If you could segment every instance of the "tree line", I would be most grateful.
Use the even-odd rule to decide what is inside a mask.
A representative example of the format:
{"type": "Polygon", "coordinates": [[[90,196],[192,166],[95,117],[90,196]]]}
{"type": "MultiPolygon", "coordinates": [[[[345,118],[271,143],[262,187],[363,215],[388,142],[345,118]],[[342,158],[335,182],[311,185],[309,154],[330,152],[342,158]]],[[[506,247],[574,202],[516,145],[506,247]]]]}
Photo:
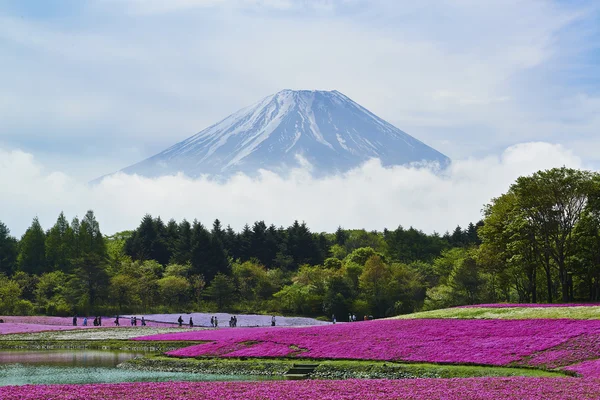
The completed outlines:
{"type": "Polygon", "coordinates": [[[350,313],[378,317],[436,308],[485,302],[514,302],[597,301],[600,295],[600,179],[595,172],[558,168],[519,178],[504,195],[491,200],[483,209],[483,220],[444,234],[427,234],[415,228],[375,231],[339,229],[330,233],[315,233],[304,223],[294,221],[289,227],[279,227],[258,221],[238,232],[216,220],[208,227],[197,221],[164,221],[159,217],[145,215],[136,229],[107,236],[102,234],[93,211],[88,211],[81,220],[76,217],[69,221],[62,212],[53,226],[44,231],[36,217],[20,240],[12,237],[7,227],[0,222],[0,313],[64,315],[91,313],[105,314],[198,311],[273,312],[324,317],[335,314],[341,320],[350,313]]]}

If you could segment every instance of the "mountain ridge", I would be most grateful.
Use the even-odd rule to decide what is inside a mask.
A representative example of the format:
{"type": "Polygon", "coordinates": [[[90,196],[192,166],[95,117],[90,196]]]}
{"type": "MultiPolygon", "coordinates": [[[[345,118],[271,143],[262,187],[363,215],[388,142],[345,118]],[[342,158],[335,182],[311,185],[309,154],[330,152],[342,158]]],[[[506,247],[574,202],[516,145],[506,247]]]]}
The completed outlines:
{"type": "Polygon", "coordinates": [[[387,122],[338,91],[304,90],[284,89],[234,113],[194,135],[145,160],[122,169],[123,173],[154,177],[182,172],[191,177],[206,175],[225,177],[240,172],[254,176],[261,168],[284,174],[290,167],[299,166],[298,155],[311,164],[315,175],[327,175],[348,171],[373,158],[379,158],[383,166],[399,165],[420,162],[435,162],[443,166],[449,163],[449,158],[387,122]]]}

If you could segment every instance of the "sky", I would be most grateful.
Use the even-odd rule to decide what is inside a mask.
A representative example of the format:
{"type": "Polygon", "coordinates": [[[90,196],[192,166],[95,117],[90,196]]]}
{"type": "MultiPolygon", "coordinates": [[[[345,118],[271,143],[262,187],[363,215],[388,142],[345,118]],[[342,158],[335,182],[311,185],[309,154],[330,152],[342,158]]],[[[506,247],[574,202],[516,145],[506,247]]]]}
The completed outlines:
{"type": "Polygon", "coordinates": [[[305,220],[312,229],[331,231],[338,227],[378,229],[412,225],[428,232],[443,232],[479,219],[483,205],[506,190],[515,177],[541,169],[564,165],[597,170],[600,166],[600,8],[598,1],[485,0],[175,0],[56,0],[36,1],[0,0],[0,220],[8,225],[14,235],[20,236],[36,215],[47,229],[62,209],[71,218],[93,207],[106,234],[135,227],[146,211],[167,219],[197,218],[208,225],[216,217],[238,229],[258,219],[287,226],[295,219],[305,220]],[[223,184],[177,176],[152,180],[118,175],[93,188],[87,182],[147,158],[266,96],[286,88],[338,90],[381,117],[453,159],[453,166],[443,174],[403,167],[385,169],[373,162],[345,175],[316,180],[301,169],[285,180],[267,173],[255,180],[241,176],[223,184]]]}

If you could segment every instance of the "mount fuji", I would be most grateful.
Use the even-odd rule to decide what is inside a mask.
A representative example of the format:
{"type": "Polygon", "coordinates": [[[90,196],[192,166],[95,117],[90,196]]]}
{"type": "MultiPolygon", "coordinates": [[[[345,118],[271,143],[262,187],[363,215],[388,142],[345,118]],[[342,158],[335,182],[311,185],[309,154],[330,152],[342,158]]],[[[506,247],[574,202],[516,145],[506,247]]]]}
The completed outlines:
{"type": "Polygon", "coordinates": [[[121,170],[125,173],[153,177],[175,174],[181,172],[190,177],[205,175],[217,177],[227,177],[239,172],[255,176],[261,168],[282,174],[306,161],[310,164],[314,175],[321,176],[348,171],[373,158],[378,158],[384,166],[399,165],[413,163],[434,162],[443,167],[449,163],[449,158],[380,118],[338,91],[283,90],[235,113],[189,138],[145,160],[121,170]]]}

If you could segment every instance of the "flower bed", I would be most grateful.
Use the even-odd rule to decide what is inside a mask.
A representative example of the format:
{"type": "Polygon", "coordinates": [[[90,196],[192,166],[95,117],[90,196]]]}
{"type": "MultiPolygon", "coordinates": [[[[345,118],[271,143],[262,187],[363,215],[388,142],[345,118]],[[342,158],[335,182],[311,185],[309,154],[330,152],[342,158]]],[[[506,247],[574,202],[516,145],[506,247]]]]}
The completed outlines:
{"type": "Polygon", "coordinates": [[[600,359],[594,359],[596,360],[591,360],[563,368],[565,370],[575,372],[585,377],[600,378],[600,359]]]}
{"type": "Polygon", "coordinates": [[[593,379],[559,378],[469,378],[465,379],[365,380],[324,381],[320,380],[264,382],[174,382],[74,385],[24,386],[0,387],[0,399],[47,400],[126,398],[130,400],[146,399],[150,400],[224,399],[349,399],[360,398],[364,400],[377,399],[478,399],[482,400],[499,399],[542,399],[546,400],[559,399],[597,399],[600,392],[600,381],[593,379]]]}
{"type": "Polygon", "coordinates": [[[341,324],[319,327],[295,328],[249,328],[196,331],[140,337],[133,340],[206,341],[210,342],[169,352],[169,355],[185,357],[208,356],[237,357],[242,354],[249,357],[265,357],[271,355],[308,358],[392,360],[415,361],[442,363],[463,363],[497,365],[507,365],[563,343],[569,339],[584,334],[600,334],[600,321],[570,320],[438,320],[386,320],[341,324]]]}
{"type": "Polygon", "coordinates": [[[561,367],[588,360],[600,358],[600,334],[585,334],[572,338],[557,346],[535,354],[527,360],[526,364],[532,366],[542,366],[548,368],[554,368],[561,367]]]}
{"type": "Polygon", "coordinates": [[[493,304],[488,304],[468,305],[456,307],[457,308],[513,308],[518,307],[535,308],[558,307],[595,307],[600,306],[600,303],[565,303],[561,304],[527,303],[495,303],[493,304]]]}

